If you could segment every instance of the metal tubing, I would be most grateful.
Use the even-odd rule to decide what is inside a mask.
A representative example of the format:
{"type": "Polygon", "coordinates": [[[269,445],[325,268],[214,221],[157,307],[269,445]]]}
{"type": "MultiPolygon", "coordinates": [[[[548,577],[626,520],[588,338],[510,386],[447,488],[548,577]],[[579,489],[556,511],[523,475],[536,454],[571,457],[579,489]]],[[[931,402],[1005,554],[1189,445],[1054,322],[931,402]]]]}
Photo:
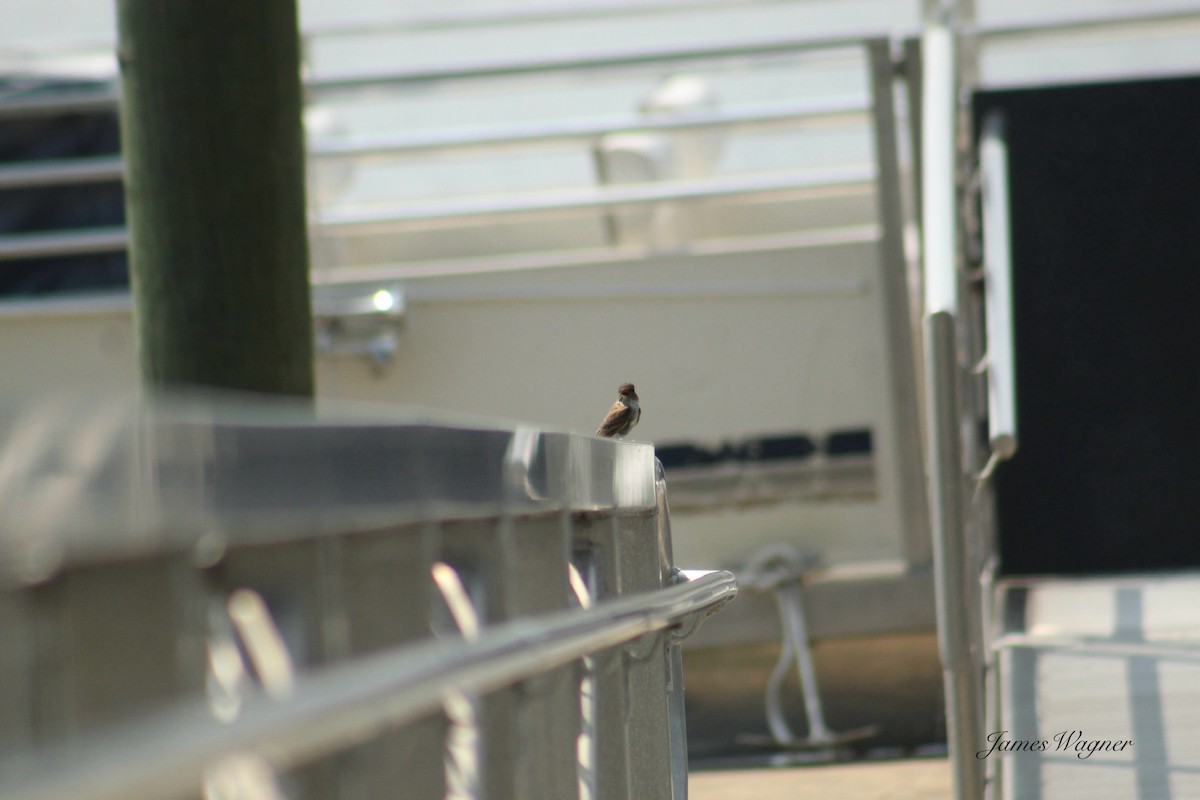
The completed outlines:
{"type": "Polygon", "coordinates": [[[127,290],[91,293],[61,297],[40,297],[16,299],[6,299],[0,303],[0,319],[29,318],[57,315],[68,316],[93,316],[126,315],[131,313],[133,306],[132,296],[127,290]]]}
{"type": "MultiPolygon", "coordinates": [[[[307,39],[400,34],[559,21],[577,22],[582,19],[623,18],[694,10],[777,4],[779,0],[656,0],[652,2],[631,2],[559,4],[495,11],[486,10],[442,11],[390,20],[327,24],[308,29],[305,33],[307,39]]],[[[1143,21],[1170,22],[1195,19],[1200,13],[1193,0],[1146,8],[1139,4],[1133,11],[1110,9],[1094,12],[1047,17],[1040,15],[1029,19],[986,23],[973,26],[970,32],[1001,38],[1050,31],[1098,28],[1143,21]]],[[[102,48],[104,43],[95,41],[96,50],[102,48]]],[[[875,32],[864,32],[864,38],[875,32]]]]}
{"type": "Polygon", "coordinates": [[[1073,657],[1126,658],[1157,658],[1162,660],[1194,663],[1200,661],[1200,648],[1190,642],[1179,644],[1168,642],[1148,642],[1139,640],[1125,641],[1110,639],[1009,633],[995,641],[993,646],[996,651],[1021,648],[1035,649],[1049,653],[1069,654],[1073,657]]]}
{"type": "Polygon", "coordinates": [[[966,589],[970,573],[965,536],[962,451],[958,407],[958,368],[954,317],[940,310],[925,319],[928,432],[930,439],[928,472],[930,477],[936,617],[947,710],[948,742],[956,800],[981,800],[983,788],[982,762],[974,757],[983,733],[979,711],[982,707],[982,667],[972,656],[969,615],[977,612],[966,589]]]}
{"type": "Polygon", "coordinates": [[[259,698],[247,702],[237,720],[226,724],[215,721],[206,703],[192,704],[143,724],[62,749],[15,757],[0,767],[6,800],[65,800],[84,796],[97,800],[188,797],[196,791],[208,766],[228,757],[250,753],[260,755],[279,771],[371,738],[382,728],[410,723],[441,708],[446,691],[490,692],[574,661],[585,654],[631,641],[645,634],[665,629],[690,615],[711,613],[736,595],[736,580],[729,572],[716,572],[686,583],[605,602],[587,610],[572,610],[514,621],[483,631],[477,642],[440,641],[401,648],[362,658],[297,678],[293,695],[275,703],[259,698]]]}
{"type": "Polygon", "coordinates": [[[116,181],[122,181],[124,172],[123,160],[118,156],[101,156],[72,159],[43,160],[0,167],[0,190],[116,181]]]}
{"type": "MultiPolygon", "coordinates": [[[[311,221],[317,235],[339,230],[394,228],[422,223],[525,214],[651,204],[662,201],[716,199],[760,193],[802,192],[823,196],[867,192],[872,174],[866,168],[857,174],[845,170],[842,182],[821,182],[809,172],[809,180],[771,178],[754,181],[712,181],[666,184],[642,188],[590,189],[468,203],[453,201],[416,205],[394,206],[367,214],[363,212],[316,213],[311,221]]],[[[446,264],[406,265],[386,269],[345,267],[335,275],[313,274],[313,283],[341,283],[475,272],[504,272],[536,267],[581,265],[648,256],[648,251],[634,248],[546,254],[531,253],[458,262],[469,266],[447,269],[446,264]]],[[[49,233],[0,235],[0,262],[63,255],[122,251],[130,242],[126,228],[113,227],[49,233]]],[[[821,247],[863,243],[876,239],[876,227],[868,225],[776,236],[750,236],[733,247],[724,242],[698,243],[688,251],[699,255],[794,247],[821,247]]]]}
{"type": "Polygon", "coordinates": [[[817,682],[817,675],[802,603],[801,585],[793,581],[777,587],[776,596],[781,622],[788,629],[785,635],[791,642],[804,702],[808,727],[807,740],[814,744],[832,743],[836,738],[825,722],[824,713],[817,682]]]}
{"type": "Polygon", "coordinates": [[[863,116],[869,110],[859,98],[837,98],[829,100],[767,105],[736,110],[694,111],[683,116],[662,118],[639,116],[626,116],[595,120],[540,121],[535,124],[503,125],[479,129],[438,131],[385,136],[315,145],[310,150],[310,156],[317,159],[357,158],[367,156],[382,156],[456,149],[537,144],[581,139],[588,140],[619,132],[671,131],[742,126],[763,126],[826,118],[838,119],[863,116]]]}
{"type": "Polygon", "coordinates": [[[46,233],[11,234],[0,236],[0,262],[7,261],[65,255],[113,252],[125,250],[129,244],[129,234],[125,227],[98,227],[83,230],[46,233]]]}
{"type": "MultiPolygon", "coordinates": [[[[679,640],[669,635],[666,639],[667,713],[669,732],[669,744],[672,800],[686,800],[688,793],[688,762],[682,650],[679,640]]],[[[662,585],[670,585],[684,579],[675,567],[672,542],[666,473],[661,461],[655,458],[655,491],[657,503],[656,526],[659,575],[662,585]]]]}
{"type": "Polygon", "coordinates": [[[1106,9],[1099,12],[1049,17],[1041,16],[1008,22],[995,22],[968,26],[965,31],[990,39],[1015,38],[1028,35],[1070,33],[1130,24],[1149,23],[1193,22],[1200,19],[1200,10],[1192,0],[1150,8],[1139,4],[1120,9],[1106,9]]]}
{"type": "Polygon", "coordinates": [[[748,58],[759,58],[784,54],[798,54],[806,51],[860,48],[867,36],[852,34],[836,36],[750,40],[702,46],[658,47],[612,51],[598,55],[516,59],[462,64],[401,71],[371,73],[309,80],[307,88],[318,95],[372,89],[382,86],[420,85],[448,81],[483,79],[591,70],[618,70],[702,60],[707,61],[748,58]]]}
{"type": "MultiPolygon", "coordinates": [[[[611,52],[593,56],[503,60],[406,71],[386,72],[311,80],[308,86],[317,92],[357,91],[384,85],[422,84],[448,80],[479,79],[593,69],[618,69],[699,60],[713,60],[860,47],[865,41],[879,36],[879,28],[873,28],[832,36],[821,36],[724,43],[704,46],[663,47],[611,52]]],[[[1145,21],[1164,22],[1195,20],[1200,14],[1193,2],[1121,13],[1108,11],[1102,13],[1006,23],[975,24],[968,19],[967,28],[970,33],[986,39],[1012,37],[1048,32],[1108,27],[1145,21]]]]}
{"type": "Polygon", "coordinates": [[[765,175],[746,178],[685,181],[649,185],[635,184],[612,188],[592,188],[523,194],[497,199],[461,200],[386,206],[369,210],[326,211],[316,214],[313,223],[327,229],[341,230],[446,220],[475,219],[544,212],[573,211],[653,204],[663,202],[698,200],[803,190],[840,192],[875,180],[875,171],[866,165],[860,166],[765,175]]]}
{"type": "Polygon", "coordinates": [[[922,134],[921,127],[923,112],[923,77],[924,69],[920,38],[913,36],[904,39],[903,51],[908,131],[909,131],[910,177],[912,182],[913,212],[918,223],[923,217],[923,194],[922,189],[923,167],[922,134]]]}
{"type": "Polygon", "coordinates": [[[929,520],[925,482],[921,466],[923,461],[911,308],[903,236],[904,218],[894,96],[895,67],[889,39],[875,39],[868,44],[872,94],[875,148],[878,182],[876,193],[881,232],[877,277],[877,293],[881,305],[888,388],[888,407],[891,417],[890,463],[883,474],[895,476],[897,500],[900,509],[902,545],[906,560],[911,567],[927,567],[930,561],[929,520]]]}
{"type": "Polygon", "coordinates": [[[989,440],[996,457],[1009,458],[1016,452],[1017,444],[1016,384],[1012,297],[1011,229],[1009,212],[1008,163],[1003,117],[994,112],[985,120],[980,148],[980,161],[982,173],[982,202],[987,348],[989,440]]]}
{"type": "MultiPolygon", "coordinates": [[[[823,101],[767,105],[737,110],[701,111],[674,118],[654,118],[627,116],[581,121],[574,120],[542,122],[535,125],[505,125],[466,130],[442,130],[414,134],[367,137],[347,142],[334,142],[313,145],[308,152],[310,160],[360,159],[477,148],[515,147],[581,140],[593,140],[613,133],[634,130],[641,132],[765,126],[804,122],[816,119],[827,121],[859,119],[869,111],[858,98],[839,98],[823,101]]],[[[125,162],[118,155],[33,162],[0,167],[0,190],[122,180],[125,162]]]]}
{"type": "Polygon", "coordinates": [[[83,91],[66,94],[53,94],[49,96],[0,101],[0,120],[104,111],[116,112],[120,96],[119,92],[114,88],[105,88],[94,91],[83,91]]]}
{"type": "Polygon", "coordinates": [[[625,18],[711,9],[734,8],[742,12],[749,6],[778,4],[781,0],[621,0],[614,2],[586,1],[573,3],[555,3],[494,10],[487,6],[466,8],[460,11],[448,9],[422,14],[413,14],[390,20],[324,24],[305,32],[308,37],[346,37],[427,32],[554,22],[571,22],[611,18],[625,18]]]}
{"type": "Polygon", "coordinates": [[[667,646],[668,704],[668,719],[670,730],[671,772],[672,796],[673,800],[687,800],[688,792],[688,763],[682,647],[679,643],[669,641],[667,646]]]}
{"type": "Polygon", "coordinates": [[[927,27],[922,37],[923,66],[922,71],[922,215],[921,226],[923,241],[925,293],[925,314],[944,311],[955,314],[958,306],[957,254],[956,126],[955,49],[953,32],[945,24],[933,24],[927,27]]]}
{"type": "MultiPolygon", "coordinates": [[[[633,264],[657,255],[646,248],[598,249],[523,253],[507,256],[338,268],[337,273],[317,272],[312,274],[314,308],[320,317],[324,288],[367,283],[374,288],[395,281],[465,275],[517,272],[545,268],[563,268],[633,264]]],[[[688,246],[686,257],[700,258],[853,246],[873,243],[879,236],[875,225],[866,225],[777,236],[758,236],[698,243],[688,246]]],[[[711,285],[666,286],[652,285],[628,286],[602,282],[575,283],[569,292],[552,286],[516,288],[502,295],[521,298],[536,297],[621,296],[690,297],[750,291],[751,285],[734,281],[711,285]]],[[[67,315],[126,314],[132,310],[132,296],[126,291],[117,291],[110,294],[7,300],[0,303],[0,318],[59,314],[67,315]]],[[[771,291],[840,295],[864,293],[866,287],[855,279],[837,282],[813,280],[776,284],[771,291]]],[[[422,288],[422,284],[410,284],[405,296],[411,300],[496,298],[499,294],[494,287],[470,288],[422,288]]],[[[852,493],[870,492],[855,485],[846,490],[852,493]]]]}
{"type": "Polygon", "coordinates": [[[670,524],[670,515],[665,468],[660,460],[655,458],[655,490],[657,513],[656,520],[657,552],[659,564],[659,576],[660,584],[665,586],[676,582],[677,578],[673,554],[673,543],[670,524]]]}
{"type": "MultiPolygon", "coordinates": [[[[1151,7],[1138,6],[1135,10],[1105,10],[1093,13],[1031,18],[1022,20],[968,24],[964,31],[987,40],[1078,31],[1141,23],[1192,22],[1200,18],[1200,11],[1192,0],[1151,7]]],[[[510,14],[470,15],[438,14],[416,19],[342,25],[306,31],[304,35],[307,40],[327,36],[364,35],[368,33],[388,33],[390,29],[430,30],[478,24],[494,25],[538,20],[549,14],[557,18],[576,20],[579,13],[596,13],[591,8],[566,10],[556,6],[543,10],[535,8],[510,14]]],[[[94,92],[82,92],[52,97],[0,102],[0,118],[99,110],[115,108],[120,94],[114,89],[107,88],[94,92]]],[[[784,51],[835,49],[859,45],[881,33],[877,27],[837,36],[802,38],[776,44],[784,51]]],[[[718,45],[686,51],[688,58],[715,58],[757,54],[759,47],[770,43],[718,45]]],[[[490,68],[486,65],[475,65],[473,70],[463,67],[441,71],[442,79],[461,72],[463,77],[484,77],[513,66],[511,62],[499,62],[490,68]]],[[[680,51],[666,51],[655,57],[659,50],[638,51],[652,57],[652,63],[681,58],[680,51]]],[[[586,59],[584,66],[596,63],[620,66],[620,54],[586,59]]],[[[101,51],[111,48],[111,42],[97,39],[80,43],[80,47],[101,51]]],[[[616,6],[629,13],[639,13],[650,7],[638,3],[616,6]]],[[[398,73],[400,83],[422,79],[415,73],[398,73]]],[[[330,79],[329,84],[354,83],[370,79],[364,78],[330,79]]],[[[724,0],[699,0],[704,5],[722,6],[724,0]]],[[[897,35],[912,35],[912,29],[899,29],[897,35]]],[[[433,79],[433,74],[426,72],[424,80],[433,79]]],[[[694,6],[694,0],[679,5],[694,6]]],[[[553,69],[571,69],[570,64],[553,69]]],[[[319,89],[322,81],[311,81],[319,89]]]]}

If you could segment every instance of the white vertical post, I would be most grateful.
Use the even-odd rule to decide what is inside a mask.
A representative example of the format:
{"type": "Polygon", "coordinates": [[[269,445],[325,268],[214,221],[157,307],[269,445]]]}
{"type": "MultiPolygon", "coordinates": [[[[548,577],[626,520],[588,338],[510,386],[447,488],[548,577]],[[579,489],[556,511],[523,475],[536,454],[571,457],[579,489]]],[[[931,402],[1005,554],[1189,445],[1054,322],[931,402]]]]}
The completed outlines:
{"type": "Polygon", "coordinates": [[[982,206],[987,348],[989,437],[993,452],[997,458],[1009,458],[1015,453],[1017,445],[1016,382],[1013,327],[1011,235],[1008,182],[1008,159],[1003,117],[994,112],[985,120],[980,148],[982,179],[982,206]]]}
{"type": "Polygon", "coordinates": [[[932,314],[942,310],[956,316],[958,307],[957,244],[956,161],[957,156],[956,131],[955,48],[953,32],[944,23],[934,23],[926,26],[922,36],[923,67],[922,72],[922,218],[921,223],[924,258],[925,314],[932,314]]]}

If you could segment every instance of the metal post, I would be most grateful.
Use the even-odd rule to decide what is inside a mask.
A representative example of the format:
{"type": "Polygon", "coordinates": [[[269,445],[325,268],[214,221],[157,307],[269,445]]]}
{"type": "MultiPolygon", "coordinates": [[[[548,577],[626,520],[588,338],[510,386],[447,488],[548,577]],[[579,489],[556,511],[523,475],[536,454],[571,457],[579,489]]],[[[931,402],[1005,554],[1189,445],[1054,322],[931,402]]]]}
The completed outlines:
{"type": "Polygon", "coordinates": [[[958,236],[956,163],[957,159],[956,124],[955,50],[953,33],[944,23],[927,26],[922,37],[923,64],[922,68],[921,181],[922,198],[921,223],[925,289],[925,313],[930,314],[941,311],[956,315],[958,306],[957,247],[958,236]]]}
{"type": "MultiPolygon", "coordinates": [[[[683,662],[681,642],[672,636],[666,638],[668,719],[670,736],[670,760],[672,791],[672,800],[686,800],[688,793],[688,764],[683,662]]],[[[666,474],[661,461],[655,458],[656,534],[660,579],[661,585],[670,585],[684,579],[674,564],[666,474]]]]}
{"type": "Polygon", "coordinates": [[[988,405],[989,439],[995,457],[1008,458],[1014,455],[1017,445],[1016,387],[1012,300],[1012,267],[1010,233],[1007,149],[1004,136],[1004,120],[999,114],[992,114],[985,120],[980,150],[980,165],[982,173],[982,199],[987,339],[988,405]]]}
{"type": "Polygon", "coordinates": [[[213,3],[202,0],[121,0],[117,3],[122,87],[121,122],[126,168],[126,205],[131,232],[130,257],[141,363],[145,380],[155,386],[188,384],[307,396],[313,393],[313,341],[309,287],[297,16],[295,2],[213,3]]]}
{"type": "Polygon", "coordinates": [[[868,43],[871,72],[874,133],[877,168],[877,198],[881,231],[877,292],[882,305],[883,330],[892,439],[887,448],[892,456],[886,470],[895,475],[897,499],[900,507],[904,553],[908,565],[917,567],[928,566],[930,558],[929,519],[923,473],[920,468],[923,460],[912,325],[903,237],[904,220],[894,98],[895,69],[889,39],[875,39],[868,43]]]}
{"type": "Polygon", "coordinates": [[[969,592],[963,483],[964,473],[958,391],[960,375],[957,347],[956,317],[958,310],[958,231],[956,47],[947,9],[930,4],[922,37],[921,143],[922,241],[925,288],[925,360],[928,455],[936,612],[947,709],[948,741],[956,800],[981,800],[983,792],[982,764],[974,757],[981,734],[982,672],[975,668],[971,650],[970,615],[980,613],[969,592]]]}
{"type": "Polygon", "coordinates": [[[959,91],[976,84],[977,58],[974,36],[960,37],[959,32],[972,26],[975,6],[971,0],[945,0],[926,3],[922,43],[924,57],[922,97],[922,226],[926,288],[929,467],[934,523],[935,599],[947,705],[948,737],[957,799],[976,800],[984,796],[984,763],[974,757],[985,734],[983,723],[985,714],[983,633],[985,604],[979,577],[986,559],[978,516],[968,517],[964,487],[966,473],[975,456],[964,454],[964,435],[975,416],[964,410],[973,404],[959,400],[961,378],[957,323],[975,311],[971,305],[960,311],[960,191],[959,168],[965,155],[967,116],[959,91]]]}
{"type": "Polygon", "coordinates": [[[959,371],[954,317],[944,310],[926,317],[926,364],[928,403],[929,455],[936,613],[947,710],[948,741],[956,800],[980,800],[983,795],[982,763],[974,757],[982,730],[979,711],[983,706],[981,674],[971,655],[970,615],[978,612],[967,589],[969,571],[965,533],[961,432],[959,428],[958,393],[959,371]]]}
{"type": "Polygon", "coordinates": [[[923,57],[920,38],[914,36],[904,39],[903,50],[904,68],[909,138],[909,150],[911,159],[910,170],[913,199],[913,214],[918,222],[922,219],[923,209],[923,201],[922,182],[924,173],[923,168],[922,134],[923,104],[923,57]]]}
{"type": "MultiPolygon", "coordinates": [[[[642,800],[684,800],[676,796],[670,716],[670,693],[663,690],[671,684],[669,651],[671,639],[666,633],[635,641],[625,648],[623,662],[627,707],[624,720],[630,756],[628,764],[632,796],[642,800]]],[[[616,513],[615,518],[617,567],[621,580],[621,595],[663,588],[663,554],[671,555],[660,546],[658,518],[616,513]]]]}

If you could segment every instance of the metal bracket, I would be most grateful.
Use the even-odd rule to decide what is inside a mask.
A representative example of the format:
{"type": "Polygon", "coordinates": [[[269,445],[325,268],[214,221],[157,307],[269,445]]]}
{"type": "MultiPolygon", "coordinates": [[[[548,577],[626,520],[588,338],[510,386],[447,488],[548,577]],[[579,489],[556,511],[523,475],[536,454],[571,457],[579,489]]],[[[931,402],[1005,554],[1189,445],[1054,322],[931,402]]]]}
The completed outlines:
{"type": "Polygon", "coordinates": [[[349,284],[345,285],[326,285],[314,287],[313,299],[316,333],[316,350],[320,355],[335,356],[347,355],[365,357],[378,371],[390,363],[398,348],[398,333],[404,322],[406,305],[404,293],[399,286],[371,284],[349,284]]]}
{"type": "Polygon", "coordinates": [[[783,632],[780,655],[768,681],[765,698],[767,721],[773,747],[793,749],[819,749],[831,747],[874,735],[879,729],[873,726],[840,733],[833,732],[825,722],[816,673],[803,607],[801,588],[804,572],[813,565],[814,560],[785,545],[775,545],[764,549],[751,560],[741,582],[748,587],[772,592],[777,605],[783,632]],[[796,666],[804,699],[808,728],[807,737],[798,737],[787,722],[782,703],[782,686],[793,660],[796,666]]]}
{"type": "Polygon", "coordinates": [[[659,630],[644,634],[629,642],[623,649],[626,656],[634,661],[642,662],[647,661],[659,650],[662,643],[662,634],[659,630]]]}

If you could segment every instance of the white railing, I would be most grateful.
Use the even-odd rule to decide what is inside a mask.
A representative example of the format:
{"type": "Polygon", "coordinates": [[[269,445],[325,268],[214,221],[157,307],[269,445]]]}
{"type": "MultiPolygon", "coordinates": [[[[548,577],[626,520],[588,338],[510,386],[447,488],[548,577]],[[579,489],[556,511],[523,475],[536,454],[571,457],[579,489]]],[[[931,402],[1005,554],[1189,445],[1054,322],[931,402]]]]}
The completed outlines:
{"type": "MultiPolygon", "coordinates": [[[[837,97],[818,100],[777,102],[724,109],[700,108],[672,115],[632,115],[596,119],[479,126],[466,129],[356,138],[345,142],[314,142],[309,155],[314,165],[366,164],[376,158],[394,158],[434,152],[464,153],[578,143],[594,147],[607,137],[627,132],[664,135],[702,131],[723,133],[768,130],[782,126],[867,122],[872,105],[862,97],[837,97]]],[[[624,209],[676,202],[778,200],[797,192],[849,191],[868,196],[876,175],[868,165],[743,176],[715,176],[699,181],[656,181],[647,184],[565,189],[535,193],[527,197],[503,195],[491,200],[456,198],[424,203],[395,203],[382,208],[318,207],[313,210],[313,236],[341,235],[349,227],[406,228],[416,224],[424,229],[456,224],[459,218],[553,213],[565,210],[607,213],[609,209],[624,209]]],[[[569,75],[623,69],[679,69],[698,63],[709,64],[863,47],[868,41],[860,37],[811,37],[696,47],[650,48],[582,58],[534,58],[515,61],[490,61],[452,67],[309,79],[305,85],[316,102],[332,94],[476,80],[547,74],[569,75]]],[[[119,180],[123,171],[120,157],[68,159],[0,167],[0,189],[13,189],[119,180]]],[[[117,231],[67,231],[0,236],[0,261],[121,249],[124,242],[117,231]]],[[[93,95],[64,97],[62,109],[115,107],[116,97],[106,88],[93,95]]],[[[56,101],[21,101],[0,110],[0,116],[52,112],[56,101]]]]}
{"type": "MultiPolygon", "coordinates": [[[[316,142],[309,152],[314,163],[365,163],[375,158],[445,151],[461,152],[579,142],[594,144],[605,137],[627,131],[667,134],[686,131],[743,131],[827,121],[844,123],[870,119],[874,104],[859,96],[809,101],[791,101],[729,109],[698,109],[672,116],[634,116],[578,121],[566,120],[358,138],[345,142],[316,142]]],[[[432,68],[317,77],[306,82],[313,98],[366,90],[374,92],[390,88],[550,74],[564,75],[635,69],[681,68],[816,52],[834,53],[863,48],[879,34],[869,31],[851,31],[846,34],[620,50],[582,57],[499,59],[432,68]]],[[[984,47],[1026,37],[1119,30],[1142,24],[1195,23],[1200,17],[1193,3],[1168,3],[1127,11],[1110,11],[975,23],[967,32],[984,47]]],[[[341,24],[311,31],[308,38],[355,36],[395,31],[517,24],[546,17],[569,18],[579,10],[552,6],[481,13],[437,13],[372,25],[341,24]]],[[[0,190],[120,180],[122,163],[116,156],[72,159],[0,167],[0,190]]],[[[0,260],[111,252],[122,248],[126,239],[116,230],[0,235],[0,260]]],[[[96,90],[0,102],[0,119],[115,108],[118,98],[111,86],[96,90]]],[[[638,194],[596,195],[593,205],[585,192],[565,192],[575,208],[592,210],[668,201],[655,187],[643,201],[638,194]]],[[[750,199],[758,192],[743,179],[717,177],[698,196],[684,191],[684,201],[732,196],[750,199]]],[[[683,11],[683,4],[666,0],[646,9],[618,1],[582,10],[602,16],[683,11]]],[[[397,225],[407,225],[406,218],[429,219],[445,210],[453,218],[458,201],[450,200],[427,207],[421,204],[394,204],[397,225]]],[[[357,211],[325,208],[314,212],[314,234],[322,236],[326,221],[342,224],[357,211]]],[[[780,192],[779,181],[770,179],[761,186],[763,192],[780,192]]],[[[541,206],[549,207],[565,198],[549,192],[541,206]]],[[[859,181],[867,185],[877,178],[867,169],[859,181]]],[[[727,0],[711,0],[711,7],[736,6],[727,0]]],[[[799,178],[797,188],[811,188],[812,182],[799,178]]],[[[389,211],[362,214],[376,220],[389,211]]],[[[903,121],[902,108],[893,121],[903,121]]],[[[829,186],[840,185],[835,175],[829,186]]],[[[820,183],[820,169],[812,175],[820,183]]],[[[498,212],[508,205],[500,200],[498,212]]]]}

